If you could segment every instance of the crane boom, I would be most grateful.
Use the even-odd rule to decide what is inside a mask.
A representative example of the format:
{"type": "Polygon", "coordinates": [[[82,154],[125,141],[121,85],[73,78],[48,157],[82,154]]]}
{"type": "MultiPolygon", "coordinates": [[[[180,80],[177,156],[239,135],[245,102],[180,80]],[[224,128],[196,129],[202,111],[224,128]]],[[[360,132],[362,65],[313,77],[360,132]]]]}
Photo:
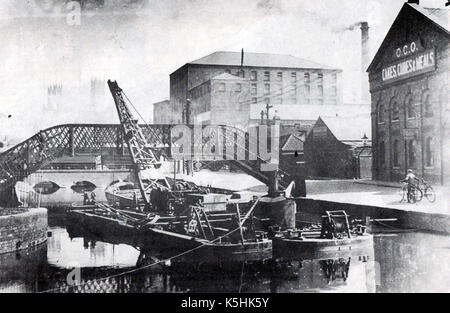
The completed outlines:
{"type": "Polygon", "coordinates": [[[122,90],[115,81],[108,80],[108,85],[114,100],[121,125],[123,135],[128,147],[134,167],[138,185],[142,198],[146,206],[150,206],[148,194],[146,193],[146,189],[143,182],[143,171],[151,169],[158,169],[161,165],[160,161],[156,158],[141,129],[138,124],[138,120],[134,118],[124,99],[122,90]]]}

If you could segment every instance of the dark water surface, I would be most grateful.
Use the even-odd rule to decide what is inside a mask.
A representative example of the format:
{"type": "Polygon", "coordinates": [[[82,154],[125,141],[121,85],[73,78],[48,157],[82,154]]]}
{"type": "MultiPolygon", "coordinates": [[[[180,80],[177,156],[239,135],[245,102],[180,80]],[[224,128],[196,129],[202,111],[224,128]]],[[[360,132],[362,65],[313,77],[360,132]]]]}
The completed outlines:
{"type": "Polygon", "coordinates": [[[92,237],[76,235],[72,239],[63,219],[55,219],[49,216],[49,237],[47,243],[36,248],[18,253],[0,255],[0,292],[39,292],[43,291],[62,292],[450,292],[450,236],[418,232],[379,233],[374,236],[373,247],[350,256],[318,260],[308,260],[272,261],[215,265],[179,262],[175,259],[169,262],[159,262],[164,258],[154,253],[141,253],[138,249],[125,244],[115,244],[93,240],[92,237]]]}

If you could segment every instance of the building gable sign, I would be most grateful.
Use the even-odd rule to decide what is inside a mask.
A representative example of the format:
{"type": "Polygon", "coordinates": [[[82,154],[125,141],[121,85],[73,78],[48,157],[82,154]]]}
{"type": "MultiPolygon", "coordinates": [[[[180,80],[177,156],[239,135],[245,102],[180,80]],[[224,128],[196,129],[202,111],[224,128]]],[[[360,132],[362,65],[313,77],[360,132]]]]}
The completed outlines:
{"type": "Polygon", "coordinates": [[[394,82],[421,74],[435,70],[436,66],[435,50],[434,48],[419,52],[418,51],[416,42],[412,42],[412,43],[401,48],[395,49],[395,56],[402,59],[397,60],[392,64],[382,68],[382,80],[383,84],[394,82]]]}

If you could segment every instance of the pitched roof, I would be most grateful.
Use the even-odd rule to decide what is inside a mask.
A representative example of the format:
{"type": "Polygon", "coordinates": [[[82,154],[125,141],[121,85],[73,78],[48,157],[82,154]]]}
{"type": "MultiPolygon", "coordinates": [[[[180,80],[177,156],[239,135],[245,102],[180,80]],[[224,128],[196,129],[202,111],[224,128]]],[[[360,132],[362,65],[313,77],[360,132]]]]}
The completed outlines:
{"type": "MultiPolygon", "coordinates": [[[[289,55],[262,53],[255,53],[245,52],[243,66],[266,67],[298,68],[317,69],[336,69],[329,66],[324,65],[304,59],[289,55]]],[[[217,65],[241,66],[241,52],[217,51],[187,64],[217,65]]]]}
{"type": "Polygon", "coordinates": [[[390,43],[389,39],[393,31],[394,31],[392,26],[393,25],[396,24],[402,14],[407,10],[411,10],[420,14],[430,20],[431,22],[448,35],[450,27],[449,26],[449,9],[441,8],[424,8],[417,4],[405,3],[400,10],[391,27],[384,39],[375,55],[367,69],[367,73],[374,67],[380,57],[382,52],[390,43]]]}
{"type": "Polygon", "coordinates": [[[282,152],[289,151],[294,151],[303,152],[303,140],[293,134],[289,134],[280,137],[281,149],[282,152]]]}
{"type": "Polygon", "coordinates": [[[449,33],[450,28],[449,21],[449,14],[450,10],[445,8],[429,8],[421,7],[420,5],[407,3],[408,4],[405,4],[410,6],[425,16],[438,26],[448,33],[449,33]]]}
{"type": "Polygon", "coordinates": [[[330,130],[337,139],[341,141],[360,141],[365,134],[369,138],[371,138],[371,120],[370,115],[365,117],[364,116],[356,117],[319,117],[325,124],[330,130]]]}

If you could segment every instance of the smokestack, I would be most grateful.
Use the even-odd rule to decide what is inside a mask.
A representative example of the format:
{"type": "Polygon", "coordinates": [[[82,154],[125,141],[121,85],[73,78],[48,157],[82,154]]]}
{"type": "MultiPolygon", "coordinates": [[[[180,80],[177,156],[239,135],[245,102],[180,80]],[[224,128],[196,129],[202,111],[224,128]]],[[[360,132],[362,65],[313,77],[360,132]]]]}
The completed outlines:
{"type": "Polygon", "coordinates": [[[369,87],[368,76],[366,71],[369,63],[369,29],[368,22],[360,22],[361,36],[361,100],[364,104],[369,102],[369,87]]]}

